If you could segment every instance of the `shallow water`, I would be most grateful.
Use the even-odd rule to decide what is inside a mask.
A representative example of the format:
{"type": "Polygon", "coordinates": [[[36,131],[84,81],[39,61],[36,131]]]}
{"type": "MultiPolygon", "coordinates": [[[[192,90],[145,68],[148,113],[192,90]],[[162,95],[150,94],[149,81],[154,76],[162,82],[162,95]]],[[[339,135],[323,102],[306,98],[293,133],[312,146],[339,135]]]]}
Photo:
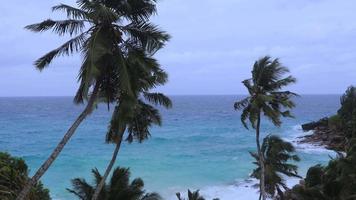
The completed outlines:
{"type": "MultiPolygon", "coordinates": [[[[158,192],[168,199],[174,199],[175,192],[184,191],[188,188],[200,188],[205,197],[218,197],[222,200],[229,200],[233,196],[239,195],[242,200],[250,197],[245,186],[252,185],[244,182],[253,168],[252,159],[248,152],[255,149],[253,130],[246,130],[240,123],[239,112],[233,111],[233,103],[243,96],[172,96],[174,107],[169,110],[162,110],[163,118],[163,126],[152,128],[152,137],[143,143],[123,144],[117,164],[131,169],[133,178],[138,177],[144,178],[146,190],[158,192]]],[[[83,107],[73,105],[71,97],[27,97],[25,98],[0,98],[0,151],[7,151],[14,155],[23,157],[34,172],[46,158],[83,107]]],[[[91,180],[90,170],[96,166],[102,173],[111,157],[113,145],[105,144],[104,139],[111,112],[107,110],[106,106],[102,105],[82,124],[75,135],[54,164],[42,179],[55,199],[73,199],[72,195],[66,192],[65,188],[70,187],[70,179],[77,177],[83,177],[91,180]]],[[[300,129],[300,124],[321,118],[335,113],[339,106],[339,95],[307,95],[296,99],[297,106],[294,110],[295,119],[285,119],[281,128],[276,128],[265,119],[262,125],[263,134],[277,134],[293,142],[296,137],[305,134],[300,129]]],[[[319,163],[326,163],[332,153],[321,148],[308,145],[297,145],[298,153],[302,160],[299,164],[301,174],[304,175],[309,166],[319,163]]],[[[251,192],[256,191],[251,188],[251,192]]]]}

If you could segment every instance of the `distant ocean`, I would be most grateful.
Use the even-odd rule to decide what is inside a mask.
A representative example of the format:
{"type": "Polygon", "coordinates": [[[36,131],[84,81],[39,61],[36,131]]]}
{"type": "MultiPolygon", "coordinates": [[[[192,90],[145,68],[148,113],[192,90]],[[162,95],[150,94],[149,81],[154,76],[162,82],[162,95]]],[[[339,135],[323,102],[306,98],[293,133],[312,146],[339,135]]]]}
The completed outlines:
{"type": "MultiPolygon", "coordinates": [[[[257,196],[257,190],[250,187],[255,181],[246,181],[253,167],[252,160],[248,152],[255,150],[254,132],[246,130],[241,124],[239,112],[234,111],[232,104],[243,96],[171,96],[174,103],[173,109],[167,110],[162,110],[163,120],[163,126],[152,128],[152,137],[143,143],[124,144],[120,151],[117,165],[131,168],[132,178],[140,177],[144,180],[146,190],[158,192],[168,200],[175,199],[175,192],[183,192],[187,189],[200,189],[201,193],[208,199],[218,197],[222,200],[231,200],[237,197],[242,200],[257,196]]],[[[72,104],[72,97],[25,97],[23,98],[0,98],[0,151],[7,151],[13,155],[24,157],[33,173],[47,157],[67,129],[84,107],[72,104]]],[[[105,144],[104,140],[107,126],[111,113],[105,105],[101,105],[80,127],[75,135],[54,164],[42,179],[46,187],[50,189],[52,198],[63,200],[76,199],[65,190],[70,186],[70,179],[77,177],[83,177],[92,182],[91,169],[97,167],[102,173],[112,155],[113,145],[105,144]]],[[[262,129],[264,134],[277,134],[286,139],[294,142],[296,137],[306,134],[301,131],[300,125],[335,113],[339,106],[339,95],[305,95],[296,99],[297,106],[294,110],[295,119],[285,119],[281,128],[274,128],[269,121],[263,120],[262,129]]],[[[309,145],[297,145],[298,153],[301,158],[299,173],[304,175],[309,167],[318,163],[325,164],[333,153],[322,148],[309,145]]],[[[299,180],[288,180],[288,182],[296,182],[299,180]]]]}

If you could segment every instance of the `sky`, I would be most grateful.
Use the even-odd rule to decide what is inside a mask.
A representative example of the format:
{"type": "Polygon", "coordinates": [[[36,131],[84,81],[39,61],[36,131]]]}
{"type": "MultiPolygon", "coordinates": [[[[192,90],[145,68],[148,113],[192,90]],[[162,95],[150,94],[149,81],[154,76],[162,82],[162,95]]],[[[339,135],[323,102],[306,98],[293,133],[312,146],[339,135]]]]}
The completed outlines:
{"type": "MultiPolygon", "coordinates": [[[[249,78],[254,61],[263,56],[268,55],[274,58],[278,57],[283,64],[289,68],[293,76],[299,81],[288,89],[301,94],[342,94],[348,86],[356,83],[356,0],[211,0],[158,0],[158,15],[153,17],[152,21],[172,36],[170,42],[155,56],[169,75],[169,83],[155,90],[171,95],[246,94],[246,90],[240,82],[245,79],[249,78]]],[[[0,32],[0,96],[73,96],[78,86],[77,81],[77,74],[81,62],[79,55],[58,58],[46,69],[40,72],[34,68],[33,62],[42,55],[60,45],[67,38],[60,38],[56,35],[51,33],[44,33],[38,34],[27,31],[23,27],[29,24],[36,23],[48,18],[59,19],[66,17],[61,13],[51,13],[51,7],[60,3],[75,5],[75,0],[13,0],[0,3],[0,9],[2,10],[0,32]]]]}

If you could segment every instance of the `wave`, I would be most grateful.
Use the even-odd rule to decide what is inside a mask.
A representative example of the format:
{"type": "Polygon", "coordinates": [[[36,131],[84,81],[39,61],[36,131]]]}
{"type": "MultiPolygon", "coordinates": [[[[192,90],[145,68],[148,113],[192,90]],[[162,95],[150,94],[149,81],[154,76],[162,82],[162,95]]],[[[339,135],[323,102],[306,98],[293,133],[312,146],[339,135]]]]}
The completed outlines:
{"type": "MultiPolygon", "coordinates": [[[[242,200],[259,199],[259,194],[258,189],[254,186],[258,183],[258,179],[249,179],[237,181],[233,184],[210,186],[204,187],[200,189],[200,194],[208,200],[218,198],[221,200],[230,200],[235,199],[242,200]]],[[[283,139],[290,142],[295,146],[297,151],[304,153],[311,154],[329,154],[334,152],[325,148],[325,146],[319,145],[314,144],[300,143],[301,137],[306,135],[313,134],[313,131],[304,132],[301,127],[301,125],[294,125],[289,131],[283,139]]],[[[296,178],[285,177],[286,183],[290,188],[299,183],[300,179],[296,178]]],[[[177,199],[175,195],[171,195],[166,199],[171,200],[175,200],[177,199]]],[[[187,191],[182,191],[181,194],[185,196],[187,195],[187,191]]],[[[194,191],[194,187],[190,190],[194,191]]]]}
{"type": "MultiPolygon", "coordinates": [[[[259,192],[255,185],[259,182],[257,181],[259,180],[250,178],[242,181],[236,181],[236,183],[228,185],[209,186],[205,187],[200,190],[200,195],[202,195],[205,199],[210,200],[215,199],[213,198],[218,198],[221,200],[230,200],[234,199],[243,200],[258,199],[259,197],[259,192]]],[[[295,178],[289,178],[285,181],[288,187],[292,187],[298,183],[299,183],[299,179],[295,178]]],[[[167,199],[170,200],[176,200],[177,198],[175,196],[171,196],[167,199]]],[[[185,191],[180,193],[184,196],[187,196],[187,192],[185,191]]]]}
{"type": "Polygon", "coordinates": [[[283,139],[287,141],[292,143],[295,147],[297,151],[309,154],[333,154],[335,153],[331,150],[325,149],[327,148],[323,145],[306,143],[301,143],[302,137],[304,136],[313,134],[313,131],[306,131],[308,132],[303,131],[301,125],[295,125],[290,129],[290,133],[288,133],[288,137],[284,137],[283,139]]]}

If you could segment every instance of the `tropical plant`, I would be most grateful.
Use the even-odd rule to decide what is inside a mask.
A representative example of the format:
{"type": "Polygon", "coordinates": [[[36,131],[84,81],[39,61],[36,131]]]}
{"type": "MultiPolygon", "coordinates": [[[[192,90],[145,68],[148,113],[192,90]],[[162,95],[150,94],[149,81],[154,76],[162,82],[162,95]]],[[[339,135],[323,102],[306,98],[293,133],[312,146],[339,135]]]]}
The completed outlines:
{"type": "Polygon", "coordinates": [[[201,195],[200,197],[199,190],[197,190],[193,192],[191,192],[188,188],[188,199],[183,198],[180,193],[176,193],[176,195],[178,199],[179,200],[205,200],[205,197],[204,199],[201,195]]]}
{"type": "Polygon", "coordinates": [[[170,36],[154,25],[148,22],[150,16],[156,12],[156,2],[153,0],[130,0],[124,1],[102,0],[77,0],[77,7],[61,4],[52,8],[53,11],[64,11],[68,19],[62,20],[53,20],[49,19],[37,24],[26,26],[27,29],[36,32],[41,32],[50,30],[60,36],[67,34],[71,39],[42,57],[35,61],[35,65],[37,69],[42,70],[48,66],[54,58],[80,52],[84,58],[79,73],[78,80],[80,84],[74,99],[75,103],[83,103],[87,101],[86,107],[71,126],[49,157],[36,172],[26,185],[18,196],[16,200],[23,200],[33,185],[35,185],[55,160],[80,124],[88,115],[92,113],[96,103],[104,101],[108,104],[117,102],[117,97],[125,94],[127,100],[134,99],[131,88],[129,74],[126,62],[129,52],[137,49],[144,50],[146,54],[152,55],[167,42],[170,36]]]}
{"type": "Polygon", "coordinates": [[[122,142],[123,136],[126,130],[128,134],[126,140],[131,143],[135,140],[142,142],[150,136],[150,132],[149,128],[153,125],[161,125],[161,117],[159,111],[151,104],[158,105],[162,105],[168,109],[173,105],[170,99],[161,93],[149,93],[150,89],[163,84],[167,81],[167,75],[164,71],[160,69],[160,66],[156,60],[150,57],[143,55],[138,56],[140,59],[136,58],[138,53],[136,52],[127,58],[128,63],[127,64],[129,73],[131,74],[130,81],[131,86],[135,99],[127,98],[125,94],[122,95],[118,98],[117,105],[114,111],[106,138],[106,142],[111,143],[115,143],[116,145],[112,158],[105,172],[101,182],[99,184],[93,196],[92,200],[96,200],[104,184],[106,179],[114,165],[117,156],[122,142]]]}
{"type": "MultiPolygon", "coordinates": [[[[0,200],[12,200],[16,198],[16,196],[23,186],[25,185],[28,178],[28,168],[24,160],[20,158],[10,156],[8,153],[0,152],[0,200]]],[[[27,197],[27,200],[49,200],[50,198],[49,194],[49,190],[44,188],[41,182],[38,182],[30,191],[27,197]]]]}
{"type": "MultiPolygon", "coordinates": [[[[274,135],[269,135],[264,138],[262,143],[261,150],[265,159],[265,187],[266,191],[271,198],[275,197],[279,199],[283,199],[284,195],[284,191],[289,190],[282,175],[290,177],[296,177],[301,178],[297,173],[297,166],[288,161],[300,161],[299,157],[295,154],[295,149],[291,143],[284,141],[279,137],[274,135]]],[[[255,158],[256,162],[253,163],[259,166],[255,169],[251,175],[253,177],[259,179],[261,178],[261,168],[258,155],[257,153],[250,153],[255,158]]]]}
{"type": "Polygon", "coordinates": [[[249,121],[252,127],[256,132],[256,142],[259,161],[261,168],[260,191],[263,200],[265,200],[267,196],[265,188],[265,173],[264,158],[260,144],[260,134],[261,116],[262,114],[270,120],[276,126],[281,126],[281,117],[292,117],[289,110],[295,106],[291,98],[297,94],[287,91],[281,91],[282,88],[297,81],[293,76],[282,77],[290,71],[280,63],[278,59],[271,60],[270,56],[265,56],[254,63],[252,74],[252,78],[247,79],[242,82],[247,89],[249,94],[249,96],[234,104],[234,108],[237,110],[242,110],[241,121],[245,128],[248,128],[247,122],[249,121]]]}
{"type": "Polygon", "coordinates": [[[295,200],[352,200],[356,198],[356,172],[355,168],[356,164],[356,141],[354,138],[351,142],[351,146],[348,150],[346,155],[339,153],[337,157],[331,160],[328,165],[324,167],[319,165],[310,168],[303,184],[299,184],[293,187],[291,191],[287,192],[288,199],[295,200]]]}
{"type": "Polygon", "coordinates": [[[348,139],[351,139],[352,137],[356,137],[356,88],[352,86],[350,86],[343,95],[340,99],[341,106],[339,110],[338,111],[338,115],[341,119],[342,129],[348,139]]]}
{"type": "MultiPolygon", "coordinates": [[[[142,179],[138,178],[135,179],[130,182],[130,172],[128,168],[123,168],[117,167],[113,172],[110,182],[104,185],[103,189],[98,197],[99,200],[113,200],[117,199],[124,200],[161,200],[162,198],[156,193],[146,193],[144,189],[144,183],[142,179]]],[[[94,178],[95,186],[91,185],[84,179],[80,178],[76,178],[72,180],[72,189],[66,189],[77,197],[82,200],[88,200],[92,199],[95,189],[99,183],[102,179],[101,175],[97,169],[93,169],[92,172],[94,178]]]]}

